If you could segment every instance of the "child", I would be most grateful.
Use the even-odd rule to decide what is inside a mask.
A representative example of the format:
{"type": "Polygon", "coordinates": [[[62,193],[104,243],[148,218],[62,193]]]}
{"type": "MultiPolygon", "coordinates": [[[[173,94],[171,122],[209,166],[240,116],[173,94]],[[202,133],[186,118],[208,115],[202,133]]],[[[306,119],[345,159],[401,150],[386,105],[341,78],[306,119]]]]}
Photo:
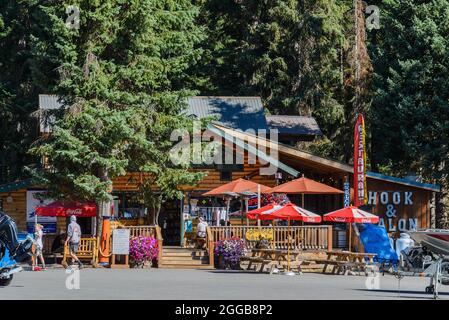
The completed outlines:
{"type": "Polygon", "coordinates": [[[37,266],[38,262],[38,258],[40,258],[42,265],[42,269],[45,270],[45,263],[42,252],[43,248],[43,240],[42,242],[43,234],[43,226],[40,224],[36,224],[35,231],[35,257],[33,260],[33,269],[34,271],[38,271],[41,269],[37,266]]]}

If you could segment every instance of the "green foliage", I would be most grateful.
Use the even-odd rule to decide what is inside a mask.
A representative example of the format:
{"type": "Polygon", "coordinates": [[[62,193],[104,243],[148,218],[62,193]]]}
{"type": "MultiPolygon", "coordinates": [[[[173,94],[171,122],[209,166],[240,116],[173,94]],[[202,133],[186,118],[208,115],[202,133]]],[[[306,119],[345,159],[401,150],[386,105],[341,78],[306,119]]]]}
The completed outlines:
{"type": "Polygon", "coordinates": [[[344,153],[344,145],[339,142],[347,138],[347,131],[338,129],[344,126],[350,127],[353,123],[352,103],[346,95],[343,82],[348,65],[346,57],[349,50],[349,42],[347,33],[351,26],[351,16],[345,16],[353,1],[280,0],[272,1],[248,0],[237,1],[231,0],[202,0],[202,9],[199,22],[207,27],[207,39],[204,43],[204,57],[192,72],[196,74],[197,85],[203,94],[228,95],[259,95],[272,114],[289,114],[310,115],[316,117],[325,137],[320,143],[328,143],[326,149],[332,157],[341,158],[344,153]],[[342,55],[345,61],[341,65],[342,55]]]}
{"type": "Polygon", "coordinates": [[[144,0],[124,1],[120,0],[90,1],[77,2],[81,12],[80,29],[70,29],[65,26],[65,5],[73,4],[67,0],[60,4],[45,3],[35,8],[41,27],[41,34],[33,39],[32,46],[37,70],[46,70],[47,65],[58,72],[54,92],[61,97],[67,110],[63,118],[59,120],[50,139],[32,149],[31,153],[48,158],[51,170],[41,173],[35,172],[55,194],[64,197],[102,201],[110,198],[109,189],[113,178],[134,170],[148,172],[165,198],[180,197],[176,188],[178,183],[194,183],[201,175],[187,172],[186,168],[173,166],[168,156],[168,151],[172,145],[170,134],[174,128],[184,128],[190,125],[190,120],[182,115],[186,97],[193,92],[185,90],[185,68],[195,63],[202,51],[194,46],[202,39],[201,29],[195,26],[196,7],[186,0],[144,0]]]}
{"type": "Polygon", "coordinates": [[[372,123],[372,160],[379,166],[387,166],[397,174],[407,174],[410,170],[429,179],[447,183],[448,168],[446,162],[449,152],[448,142],[449,126],[449,42],[449,20],[448,1],[438,0],[427,2],[415,1],[391,0],[384,2],[381,12],[382,27],[371,40],[371,54],[375,70],[373,89],[373,105],[371,115],[372,123]]]}
{"type": "Polygon", "coordinates": [[[37,135],[36,121],[30,116],[37,108],[38,93],[45,91],[49,81],[37,81],[32,67],[29,43],[36,30],[32,17],[29,12],[29,1],[0,1],[0,8],[0,183],[8,182],[25,176],[23,169],[24,165],[37,161],[37,159],[28,157],[26,152],[31,142],[35,140],[37,135]]]}
{"type": "Polygon", "coordinates": [[[111,185],[110,179],[102,179],[102,174],[107,173],[108,177],[115,177],[124,175],[129,164],[129,148],[134,145],[138,145],[142,148],[149,147],[145,134],[145,126],[144,117],[138,117],[136,112],[143,111],[130,108],[122,110],[112,110],[104,105],[85,103],[82,109],[73,114],[68,111],[62,119],[58,121],[50,138],[31,150],[31,153],[49,158],[50,170],[35,172],[41,178],[42,183],[48,187],[50,197],[59,198],[66,198],[80,200],[107,200],[111,198],[107,191],[111,185]]]}

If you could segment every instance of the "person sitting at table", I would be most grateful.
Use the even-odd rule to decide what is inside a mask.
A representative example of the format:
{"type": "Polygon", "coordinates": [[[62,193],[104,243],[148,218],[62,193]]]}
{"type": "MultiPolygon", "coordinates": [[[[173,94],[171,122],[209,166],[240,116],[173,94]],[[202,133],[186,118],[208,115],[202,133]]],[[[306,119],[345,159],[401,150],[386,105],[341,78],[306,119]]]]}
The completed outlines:
{"type": "Polygon", "coordinates": [[[206,232],[208,225],[208,224],[201,215],[199,218],[199,222],[197,226],[197,236],[196,238],[197,246],[202,248],[203,246],[204,248],[206,237],[206,232]]]}

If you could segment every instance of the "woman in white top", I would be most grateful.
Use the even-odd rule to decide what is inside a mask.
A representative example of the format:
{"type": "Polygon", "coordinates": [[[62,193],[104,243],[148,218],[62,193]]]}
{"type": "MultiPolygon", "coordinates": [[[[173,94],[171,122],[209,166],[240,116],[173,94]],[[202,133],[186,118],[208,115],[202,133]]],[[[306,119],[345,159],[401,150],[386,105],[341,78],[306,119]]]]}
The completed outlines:
{"type": "Polygon", "coordinates": [[[40,224],[36,224],[34,237],[35,235],[35,257],[33,260],[33,270],[39,270],[37,267],[38,262],[38,258],[40,259],[44,270],[45,268],[45,262],[43,256],[42,249],[43,251],[43,240],[42,242],[43,236],[43,226],[40,224]]]}

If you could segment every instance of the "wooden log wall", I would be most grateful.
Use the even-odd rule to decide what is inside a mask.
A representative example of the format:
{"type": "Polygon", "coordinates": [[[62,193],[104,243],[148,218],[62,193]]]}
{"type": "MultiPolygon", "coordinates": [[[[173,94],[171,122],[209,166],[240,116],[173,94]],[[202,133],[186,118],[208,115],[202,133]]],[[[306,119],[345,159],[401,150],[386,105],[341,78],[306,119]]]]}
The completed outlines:
{"type": "MultiPolygon", "coordinates": [[[[0,198],[2,201],[3,211],[11,217],[16,223],[19,232],[27,230],[26,222],[27,214],[26,215],[27,206],[26,199],[27,189],[20,189],[15,191],[0,193],[0,198]],[[8,202],[8,197],[12,197],[12,202],[8,202]]],[[[66,219],[62,217],[57,217],[57,232],[66,229],[66,219]]]]}

